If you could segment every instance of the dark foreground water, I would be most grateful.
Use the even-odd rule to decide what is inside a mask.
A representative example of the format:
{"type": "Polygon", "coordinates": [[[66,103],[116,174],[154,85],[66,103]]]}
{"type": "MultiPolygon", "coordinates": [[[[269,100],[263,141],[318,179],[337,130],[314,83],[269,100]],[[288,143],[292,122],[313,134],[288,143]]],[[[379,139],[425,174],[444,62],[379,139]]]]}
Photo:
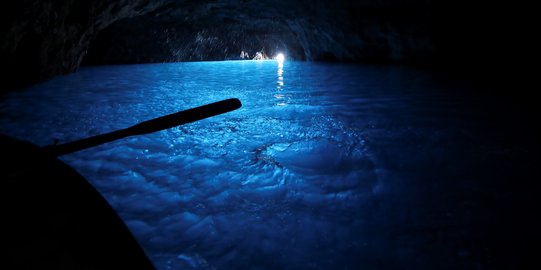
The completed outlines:
{"type": "Polygon", "coordinates": [[[158,269],[519,269],[534,253],[533,244],[539,240],[535,186],[538,179],[538,147],[529,116],[503,99],[473,93],[476,88],[453,78],[401,67],[286,62],[282,67],[274,61],[228,61],[82,68],[79,72],[4,97],[0,109],[0,132],[44,147],[56,139],[66,142],[126,127],[148,119],[232,97],[240,98],[244,107],[233,112],[158,133],[125,139],[62,157],[64,161],[85,176],[109,201],[125,221],[158,269]]]}

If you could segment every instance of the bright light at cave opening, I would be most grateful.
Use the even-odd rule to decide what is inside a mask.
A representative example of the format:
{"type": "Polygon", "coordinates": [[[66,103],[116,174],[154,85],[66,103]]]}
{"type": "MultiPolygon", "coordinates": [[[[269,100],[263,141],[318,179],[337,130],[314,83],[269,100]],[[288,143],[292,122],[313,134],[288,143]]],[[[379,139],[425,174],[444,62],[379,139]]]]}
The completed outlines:
{"type": "Polygon", "coordinates": [[[279,65],[282,65],[284,61],[285,58],[283,54],[282,53],[278,53],[275,57],[275,58],[279,65]]]}

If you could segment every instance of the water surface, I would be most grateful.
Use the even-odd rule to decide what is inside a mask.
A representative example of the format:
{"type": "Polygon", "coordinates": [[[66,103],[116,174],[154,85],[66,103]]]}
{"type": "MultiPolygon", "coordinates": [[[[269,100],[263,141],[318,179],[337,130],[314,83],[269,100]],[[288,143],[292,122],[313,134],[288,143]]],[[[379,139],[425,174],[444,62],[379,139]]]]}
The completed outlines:
{"type": "Polygon", "coordinates": [[[522,133],[522,122],[512,120],[521,112],[501,112],[497,108],[506,102],[466,93],[476,90],[472,86],[449,77],[406,67],[285,62],[283,66],[273,61],[228,61],[96,67],[87,67],[74,74],[63,76],[6,97],[0,108],[0,132],[42,146],[52,144],[55,139],[66,142],[123,128],[156,117],[232,97],[240,98],[244,106],[236,111],[165,131],[121,140],[61,157],[82,174],[104,195],[125,221],[158,269],[451,269],[515,265],[521,254],[508,253],[509,216],[518,200],[512,193],[524,189],[517,183],[509,186],[507,181],[529,179],[528,146],[517,141],[522,133]],[[501,130],[502,118],[507,129],[501,130]]]}

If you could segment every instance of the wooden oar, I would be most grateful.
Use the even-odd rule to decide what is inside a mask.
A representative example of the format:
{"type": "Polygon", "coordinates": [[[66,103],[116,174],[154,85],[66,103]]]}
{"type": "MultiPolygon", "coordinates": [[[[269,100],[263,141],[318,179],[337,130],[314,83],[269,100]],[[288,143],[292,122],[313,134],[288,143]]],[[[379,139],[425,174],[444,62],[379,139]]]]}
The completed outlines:
{"type": "Polygon", "coordinates": [[[235,110],[242,106],[240,99],[232,98],[186,110],[142,122],[133,126],[115,131],[90,137],[83,139],[58,145],[51,145],[43,148],[47,153],[55,156],[59,156],[71,153],[99,145],[116,140],[130,136],[146,134],[201,120],[207,118],[235,110]]]}

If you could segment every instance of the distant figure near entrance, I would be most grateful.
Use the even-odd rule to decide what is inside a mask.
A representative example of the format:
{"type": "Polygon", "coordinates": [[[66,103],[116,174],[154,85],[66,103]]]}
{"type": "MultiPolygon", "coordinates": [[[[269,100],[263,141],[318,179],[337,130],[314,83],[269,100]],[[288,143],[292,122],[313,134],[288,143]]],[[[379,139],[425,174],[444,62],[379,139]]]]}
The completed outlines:
{"type": "Polygon", "coordinates": [[[241,60],[245,59],[249,59],[250,58],[249,53],[245,52],[242,50],[240,54],[240,56],[241,60]]]}
{"type": "Polygon", "coordinates": [[[267,55],[263,52],[258,52],[260,51],[256,52],[255,56],[254,56],[253,60],[261,60],[268,59],[267,55]]]}

